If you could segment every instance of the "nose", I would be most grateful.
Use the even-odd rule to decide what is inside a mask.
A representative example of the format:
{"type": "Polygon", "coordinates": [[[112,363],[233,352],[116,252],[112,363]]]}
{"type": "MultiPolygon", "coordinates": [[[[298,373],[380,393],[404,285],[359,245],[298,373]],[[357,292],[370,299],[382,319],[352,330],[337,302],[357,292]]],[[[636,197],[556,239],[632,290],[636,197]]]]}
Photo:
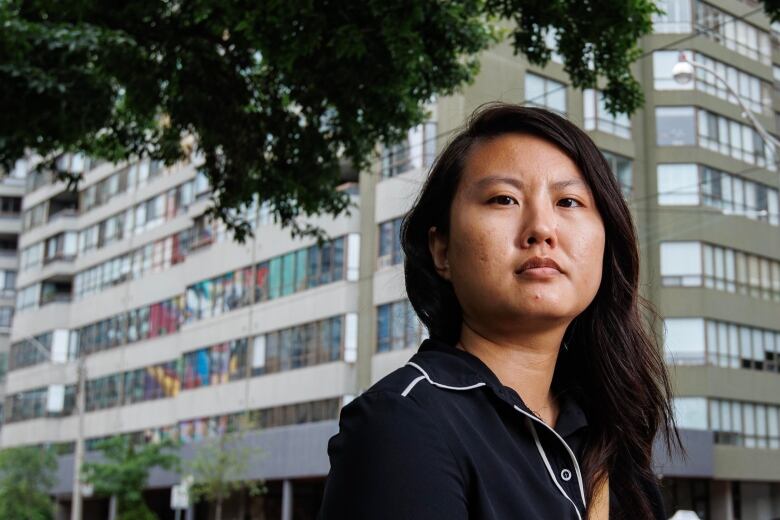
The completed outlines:
{"type": "Polygon", "coordinates": [[[531,200],[527,200],[523,213],[519,239],[521,248],[528,248],[538,245],[545,244],[549,247],[555,247],[557,244],[557,231],[556,216],[553,205],[549,197],[535,197],[531,200]]]}

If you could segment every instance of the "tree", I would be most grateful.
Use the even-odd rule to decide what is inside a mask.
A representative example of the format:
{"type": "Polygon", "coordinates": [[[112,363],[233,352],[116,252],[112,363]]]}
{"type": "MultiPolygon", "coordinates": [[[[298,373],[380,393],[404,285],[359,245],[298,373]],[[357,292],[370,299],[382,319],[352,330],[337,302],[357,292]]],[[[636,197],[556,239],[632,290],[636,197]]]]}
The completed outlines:
{"type": "MultiPolygon", "coordinates": [[[[605,98],[609,111],[631,113],[642,104],[642,94],[628,67],[638,56],[637,39],[651,31],[651,15],[659,10],[651,0],[371,0],[264,2],[210,0],[106,3],[95,0],[0,0],[0,165],[7,168],[29,148],[46,157],[59,151],[81,151],[113,161],[146,154],[170,164],[182,157],[181,137],[194,136],[204,159],[203,169],[214,189],[209,214],[224,221],[240,243],[251,227],[241,213],[256,194],[270,205],[275,218],[295,234],[319,234],[300,218],[323,213],[337,215],[349,210],[349,195],[334,188],[341,182],[344,163],[359,171],[367,166],[377,143],[397,141],[408,128],[425,120],[424,104],[437,96],[448,95],[473,78],[478,68],[478,54],[508,33],[516,52],[525,54],[534,64],[545,64],[551,55],[544,36],[552,30],[573,87],[594,87],[599,76],[606,78],[605,98]],[[497,23],[509,18],[510,30],[499,31],[497,23]]],[[[765,7],[775,19],[780,11],[777,1],[766,0],[765,7]]],[[[81,179],[77,173],[58,172],[59,177],[72,183],[81,179]]]]}
{"type": "Polygon", "coordinates": [[[0,518],[34,520],[50,520],[54,515],[54,504],[49,494],[51,488],[54,484],[57,459],[53,448],[49,447],[43,448],[32,446],[24,446],[3,449],[0,453],[0,518]]]}
{"type": "Polygon", "coordinates": [[[215,504],[215,520],[221,520],[223,503],[233,492],[243,489],[248,489],[250,495],[257,495],[266,491],[263,483],[247,478],[246,475],[254,456],[260,455],[261,450],[246,445],[243,433],[238,432],[224,434],[204,440],[197,449],[193,458],[187,463],[185,472],[191,473],[194,483],[190,491],[194,500],[205,499],[215,504]]]}
{"type": "Polygon", "coordinates": [[[155,517],[145,504],[142,494],[148,478],[149,471],[156,466],[171,470],[177,469],[179,460],[177,455],[170,453],[177,445],[168,439],[157,443],[135,443],[127,435],[116,435],[98,443],[96,448],[103,454],[103,460],[99,462],[86,462],[83,467],[84,471],[84,480],[92,485],[96,494],[116,497],[118,520],[154,520],[155,517]]]}

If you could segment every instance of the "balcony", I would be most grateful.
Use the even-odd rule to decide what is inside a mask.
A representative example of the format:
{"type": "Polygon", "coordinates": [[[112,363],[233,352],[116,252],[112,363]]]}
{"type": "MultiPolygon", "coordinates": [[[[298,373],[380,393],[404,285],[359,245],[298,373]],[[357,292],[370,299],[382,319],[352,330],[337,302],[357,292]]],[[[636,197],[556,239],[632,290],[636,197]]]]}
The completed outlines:
{"type": "Polygon", "coordinates": [[[47,222],[52,222],[53,220],[65,217],[74,217],[78,215],[78,196],[77,192],[69,191],[65,191],[58,194],[49,200],[49,205],[47,222]]]}
{"type": "Polygon", "coordinates": [[[72,299],[72,276],[57,276],[42,282],[41,288],[40,307],[52,303],[69,303],[72,299]]]}

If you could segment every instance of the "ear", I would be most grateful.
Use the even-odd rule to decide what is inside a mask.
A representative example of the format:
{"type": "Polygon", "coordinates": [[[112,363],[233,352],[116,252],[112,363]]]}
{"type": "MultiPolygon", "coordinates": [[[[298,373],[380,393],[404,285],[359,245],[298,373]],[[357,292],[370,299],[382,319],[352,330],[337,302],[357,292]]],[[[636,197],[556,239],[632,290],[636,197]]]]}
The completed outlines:
{"type": "Polygon", "coordinates": [[[447,254],[448,252],[448,238],[438,231],[436,227],[431,227],[428,232],[428,242],[429,248],[435,268],[439,275],[446,280],[450,280],[450,271],[447,254]]]}

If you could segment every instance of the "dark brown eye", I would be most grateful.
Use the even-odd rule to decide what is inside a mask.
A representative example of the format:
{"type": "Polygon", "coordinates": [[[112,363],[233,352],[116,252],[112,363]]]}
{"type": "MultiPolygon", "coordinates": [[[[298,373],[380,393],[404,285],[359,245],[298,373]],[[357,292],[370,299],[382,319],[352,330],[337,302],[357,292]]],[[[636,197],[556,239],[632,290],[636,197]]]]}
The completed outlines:
{"type": "Polygon", "coordinates": [[[499,204],[500,205],[508,205],[515,204],[517,201],[513,198],[509,196],[504,195],[500,195],[494,197],[489,200],[489,202],[495,202],[499,204]]]}
{"type": "Polygon", "coordinates": [[[559,201],[559,204],[561,204],[565,207],[569,207],[582,206],[580,202],[575,199],[571,198],[564,198],[559,201]]]}

